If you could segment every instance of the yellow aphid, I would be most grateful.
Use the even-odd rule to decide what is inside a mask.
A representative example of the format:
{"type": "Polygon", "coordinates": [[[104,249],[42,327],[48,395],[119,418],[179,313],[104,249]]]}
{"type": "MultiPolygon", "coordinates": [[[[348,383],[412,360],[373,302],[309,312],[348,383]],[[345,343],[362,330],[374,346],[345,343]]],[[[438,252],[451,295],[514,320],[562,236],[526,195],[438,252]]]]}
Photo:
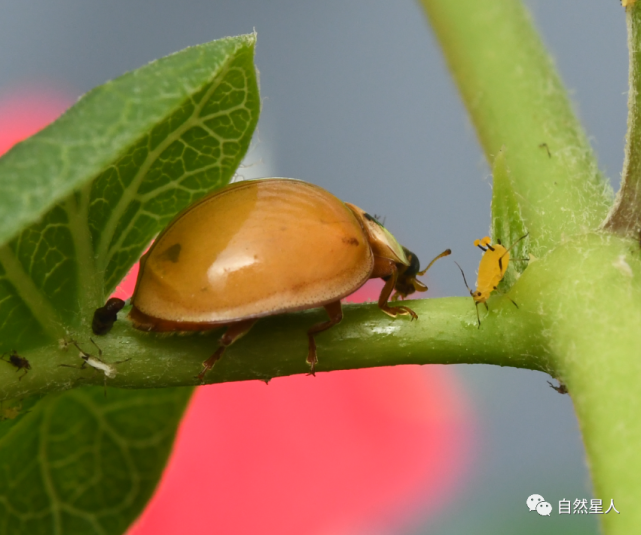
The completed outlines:
{"type": "Polygon", "coordinates": [[[476,304],[481,303],[485,303],[503,278],[509,264],[510,256],[509,252],[504,246],[499,243],[492,245],[489,237],[486,237],[481,240],[475,240],[474,245],[482,249],[484,253],[479,266],[476,291],[472,293],[473,298],[476,304]]]}
{"type": "Polygon", "coordinates": [[[623,7],[627,7],[632,5],[637,1],[635,0],[621,0],[621,4],[623,7]]]}
{"type": "MultiPolygon", "coordinates": [[[[485,237],[481,240],[475,240],[473,244],[483,250],[484,254],[479,265],[476,290],[472,291],[467,284],[463,270],[458,266],[463,276],[465,284],[468,288],[476,306],[478,323],[480,329],[480,317],[478,313],[478,304],[483,303],[488,310],[487,302],[492,292],[498,290],[498,286],[505,274],[509,265],[510,259],[510,249],[517,243],[527,236],[527,234],[515,241],[507,250],[499,241],[492,245],[489,237],[485,237]]],[[[518,305],[512,299],[508,298],[518,309],[518,305]]]]}

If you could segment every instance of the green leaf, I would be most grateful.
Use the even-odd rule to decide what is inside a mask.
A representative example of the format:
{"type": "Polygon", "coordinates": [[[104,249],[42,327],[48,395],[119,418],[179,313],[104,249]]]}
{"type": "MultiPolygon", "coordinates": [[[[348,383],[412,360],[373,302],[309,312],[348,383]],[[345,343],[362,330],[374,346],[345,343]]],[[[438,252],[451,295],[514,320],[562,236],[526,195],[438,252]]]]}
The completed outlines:
{"type": "Polygon", "coordinates": [[[1,402],[0,403],[0,440],[10,431],[13,426],[17,424],[28,414],[33,410],[37,403],[44,397],[40,395],[36,395],[25,399],[13,399],[1,402]]]}
{"type": "Polygon", "coordinates": [[[2,475],[0,479],[0,535],[96,534],[105,535],[123,533],[141,511],[153,492],[169,454],[177,427],[191,392],[188,388],[135,391],[109,389],[106,399],[100,386],[75,390],[45,399],[3,438],[0,444],[2,475]]]}
{"type": "Polygon", "coordinates": [[[245,154],[258,119],[260,103],[253,59],[255,35],[246,35],[192,47],[130,73],[91,91],[58,121],[9,152],[0,162],[3,181],[0,190],[0,239],[10,236],[26,223],[37,220],[0,249],[0,351],[29,349],[68,335],[68,331],[87,330],[94,310],[106,299],[155,236],[175,214],[209,192],[228,183],[245,154]]]}
{"type": "MultiPolygon", "coordinates": [[[[89,367],[79,371],[61,367],[81,364],[76,351],[62,351],[57,340],[75,338],[88,350],[92,315],[161,229],[176,213],[207,193],[228,183],[246,152],[259,116],[260,102],[253,60],[255,34],[199,45],[160,60],[93,90],[54,124],[8,153],[0,162],[0,171],[7,179],[0,188],[0,240],[7,242],[0,247],[0,351],[16,350],[31,363],[31,371],[20,380],[8,363],[0,368],[0,399],[6,399],[0,409],[0,533],[122,533],[141,511],[161,475],[177,425],[192,389],[128,391],[112,390],[105,400],[102,388],[72,391],[34,403],[55,384],[58,391],[90,381],[101,383],[105,377],[89,367]]],[[[114,351],[107,351],[106,361],[113,362],[114,351]]]]}
{"type": "MultiPolygon", "coordinates": [[[[154,129],[159,138],[165,139],[184,117],[181,111],[192,99],[195,104],[207,92],[206,88],[228,68],[233,59],[244,54],[250,62],[256,36],[252,34],[224,39],[189,48],[129,73],[92,90],[53,124],[34,136],[16,146],[0,160],[0,244],[5,242],[28,224],[37,221],[45,211],[112,165],[121,158],[154,129]]],[[[222,109],[232,105],[233,94],[220,87],[222,109]]]]}
{"type": "Polygon", "coordinates": [[[492,236],[493,242],[501,242],[506,248],[510,248],[511,261],[500,286],[501,290],[506,291],[510,289],[522,271],[526,268],[528,263],[522,259],[528,259],[527,238],[521,239],[528,233],[521,215],[521,209],[511,179],[506,159],[506,150],[504,146],[496,156],[493,168],[492,224],[492,236]]]}

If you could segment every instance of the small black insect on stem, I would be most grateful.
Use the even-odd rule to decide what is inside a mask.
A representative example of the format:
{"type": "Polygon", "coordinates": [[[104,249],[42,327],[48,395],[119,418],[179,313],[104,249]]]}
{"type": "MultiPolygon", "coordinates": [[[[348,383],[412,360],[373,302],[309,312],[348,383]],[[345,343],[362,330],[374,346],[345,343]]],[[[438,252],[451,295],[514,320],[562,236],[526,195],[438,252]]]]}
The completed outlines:
{"type": "Polygon", "coordinates": [[[117,298],[110,298],[103,307],[98,308],[94,313],[92,324],[92,330],[95,335],[104,335],[108,333],[117,319],[117,314],[126,305],[124,300],[117,298]]]}
{"type": "Polygon", "coordinates": [[[559,385],[555,386],[554,384],[549,381],[547,381],[551,388],[555,390],[560,394],[568,394],[568,390],[566,385],[563,383],[559,381],[559,385]]]}
{"type": "Polygon", "coordinates": [[[20,381],[28,372],[31,368],[29,361],[25,358],[17,354],[16,350],[13,350],[8,356],[6,353],[0,356],[0,360],[2,360],[15,367],[17,372],[24,369],[24,372],[19,378],[20,381]]]}

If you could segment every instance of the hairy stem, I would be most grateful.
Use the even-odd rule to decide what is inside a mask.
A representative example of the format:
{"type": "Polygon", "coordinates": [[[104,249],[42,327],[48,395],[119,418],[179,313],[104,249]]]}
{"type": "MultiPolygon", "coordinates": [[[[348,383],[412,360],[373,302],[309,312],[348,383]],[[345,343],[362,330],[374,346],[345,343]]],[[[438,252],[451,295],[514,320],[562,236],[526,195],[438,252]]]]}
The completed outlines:
{"type": "Polygon", "coordinates": [[[507,147],[507,162],[521,207],[521,214],[530,233],[530,251],[540,257],[567,236],[598,228],[606,215],[610,202],[609,190],[599,174],[594,154],[574,113],[566,92],[525,8],[516,0],[421,0],[469,112],[490,166],[503,145],[507,147]]]}
{"type": "MultiPolygon", "coordinates": [[[[372,304],[345,306],[345,316],[342,323],[317,337],[319,361],[317,372],[402,364],[424,364],[483,363],[546,370],[549,366],[536,340],[539,331],[538,318],[521,315],[506,298],[498,297],[491,301],[490,315],[482,312],[482,329],[477,328],[475,308],[471,298],[445,298],[407,302],[420,316],[415,322],[403,316],[392,320],[372,304]]],[[[107,380],[108,385],[129,388],[151,388],[199,384],[195,376],[201,371],[201,363],[216,349],[221,331],[191,336],[161,336],[135,331],[127,320],[119,320],[109,335],[94,339],[103,351],[103,360],[109,363],[132,358],[115,366],[119,373],[116,378],[107,380]]],[[[325,316],[323,310],[261,319],[249,334],[232,346],[206,377],[206,383],[212,383],[257,379],[266,380],[279,376],[308,373],[306,330],[325,316]]],[[[59,365],[81,366],[82,362],[74,345],[65,350],[49,346],[26,354],[33,369],[19,382],[10,366],[0,367],[0,398],[5,399],[61,390],[82,384],[103,384],[104,375],[88,366],[81,370],[59,365]]],[[[70,333],[84,352],[97,355],[97,350],[89,340],[90,333],[70,333]]]]}
{"type": "Polygon", "coordinates": [[[626,10],[626,18],[628,34],[629,66],[628,119],[626,138],[625,156],[622,175],[621,187],[617,195],[614,205],[603,226],[607,230],[623,235],[639,237],[641,229],[641,3],[630,5],[626,10]]]}
{"type": "Polygon", "coordinates": [[[641,496],[638,475],[641,471],[641,398],[638,393],[641,374],[641,256],[637,241],[621,239],[605,233],[585,236],[557,249],[544,260],[532,264],[519,280],[517,296],[525,292],[536,300],[545,326],[543,332],[559,378],[566,384],[573,401],[585,445],[596,498],[602,499],[605,511],[613,499],[620,516],[613,512],[600,518],[607,535],[637,533],[641,524],[641,510],[638,506],[641,496]]]}
{"type": "MultiPolygon", "coordinates": [[[[518,310],[506,296],[491,297],[488,313],[481,309],[481,326],[479,330],[472,298],[429,299],[406,302],[420,315],[418,321],[388,318],[375,304],[346,306],[343,323],[318,336],[318,372],[402,364],[437,364],[478,363],[526,368],[547,372],[566,384],[572,397],[584,438],[594,485],[594,495],[606,504],[613,498],[622,516],[602,518],[609,534],[632,533],[641,522],[641,510],[635,507],[641,497],[636,475],[641,469],[641,418],[641,398],[636,395],[641,369],[641,329],[641,257],[638,242],[606,233],[594,233],[571,238],[538,261],[533,259],[508,294],[519,306],[518,310]]],[[[123,316],[108,335],[98,338],[103,360],[118,370],[118,376],[107,380],[107,385],[126,388],[150,388],[196,384],[201,364],[215,349],[220,332],[184,337],[147,334],[134,330],[123,316]]],[[[234,344],[206,377],[207,384],[255,379],[267,381],[275,377],[309,372],[305,360],[307,349],[306,330],[325,316],[323,310],[262,318],[248,335],[234,344]]],[[[50,346],[24,353],[33,369],[20,381],[10,365],[0,366],[0,400],[64,390],[84,384],[102,385],[105,375],[88,366],[83,369],[65,367],[83,364],[74,345],[66,349],[50,346]]],[[[85,352],[98,356],[87,332],[68,333],[85,352]]]]}

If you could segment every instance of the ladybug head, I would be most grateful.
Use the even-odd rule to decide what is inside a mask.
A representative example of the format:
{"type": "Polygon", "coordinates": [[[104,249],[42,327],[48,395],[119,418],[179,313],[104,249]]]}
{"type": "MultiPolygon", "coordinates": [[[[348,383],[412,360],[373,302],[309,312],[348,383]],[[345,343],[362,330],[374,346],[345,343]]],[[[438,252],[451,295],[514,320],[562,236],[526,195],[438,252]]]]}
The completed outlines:
{"type": "Polygon", "coordinates": [[[426,291],[429,288],[415,278],[419,275],[420,269],[420,261],[416,255],[416,254],[404,247],[402,247],[409,262],[409,265],[405,266],[399,266],[399,274],[395,286],[396,292],[393,299],[396,300],[400,297],[402,299],[412,294],[417,291],[422,292],[426,291]]]}
{"type": "Polygon", "coordinates": [[[451,250],[448,249],[433,259],[430,263],[424,270],[420,271],[420,262],[416,254],[404,247],[402,248],[409,262],[409,265],[400,265],[398,278],[395,285],[396,292],[392,300],[402,299],[416,292],[422,292],[427,291],[428,287],[417,279],[417,276],[423,276],[437,259],[451,254],[451,250]]]}

